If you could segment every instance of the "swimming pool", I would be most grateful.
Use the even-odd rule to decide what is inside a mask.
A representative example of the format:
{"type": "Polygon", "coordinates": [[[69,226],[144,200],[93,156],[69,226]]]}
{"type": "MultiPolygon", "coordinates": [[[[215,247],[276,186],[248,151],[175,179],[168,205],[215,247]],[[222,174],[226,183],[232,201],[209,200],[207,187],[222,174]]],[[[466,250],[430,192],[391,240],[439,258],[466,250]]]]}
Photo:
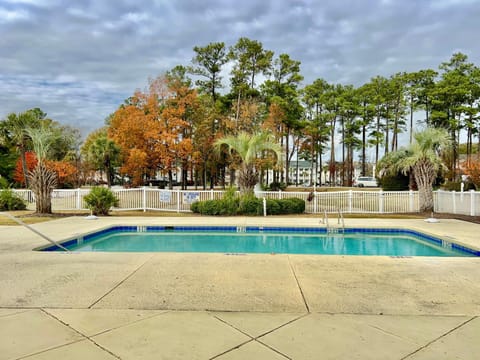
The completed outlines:
{"type": "MultiPolygon", "coordinates": [[[[252,226],[246,227],[225,226],[219,227],[179,226],[115,226],[100,231],[63,242],[62,245],[72,251],[81,252],[190,252],[213,253],[255,253],[300,254],[415,256],[438,256],[447,257],[480,256],[480,252],[472,249],[411,230],[399,229],[367,229],[357,228],[335,229],[328,231],[324,228],[305,228],[259,227],[252,226]]],[[[41,250],[52,251],[59,250],[53,246],[41,250]]]]}

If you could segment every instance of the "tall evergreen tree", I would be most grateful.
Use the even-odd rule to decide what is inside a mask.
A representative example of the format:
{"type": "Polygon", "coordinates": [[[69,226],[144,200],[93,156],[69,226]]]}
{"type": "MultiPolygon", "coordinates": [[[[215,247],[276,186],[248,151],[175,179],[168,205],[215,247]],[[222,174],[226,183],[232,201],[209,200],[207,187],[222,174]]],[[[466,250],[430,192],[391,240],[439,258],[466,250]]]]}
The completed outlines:
{"type": "Polygon", "coordinates": [[[203,47],[195,46],[193,49],[196,54],[192,60],[194,66],[190,68],[190,72],[205,79],[196,80],[196,85],[199,86],[200,91],[210,94],[214,104],[216,104],[218,89],[222,88],[222,79],[220,75],[223,65],[228,61],[227,52],[224,42],[214,42],[203,47]]]}

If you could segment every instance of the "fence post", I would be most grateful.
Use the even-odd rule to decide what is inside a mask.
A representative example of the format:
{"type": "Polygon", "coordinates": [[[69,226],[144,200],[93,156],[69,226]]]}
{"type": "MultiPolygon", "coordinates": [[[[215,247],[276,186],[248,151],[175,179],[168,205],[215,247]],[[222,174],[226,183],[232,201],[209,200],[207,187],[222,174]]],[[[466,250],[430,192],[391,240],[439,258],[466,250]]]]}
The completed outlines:
{"type": "Polygon", "coordinates": [[[470,190],[470,216],[475,216],[476,214],[475,201],[475,197],[476,193],[475,190],[470,190]]]}
{"type": "Polygon", "coordinates": [[[210,200],[214,200],[214,191],[212,188],[210,191],[210,200]]]}
{"type": "Polygon", "coordinates": [[[180,199],[181,193],[180,195],[180,190],[177,190],[177,213],[181,212],[180,211],[180,199]]]}
{"type": "Polygon", "coordinates": [[[383,214],[384,212],[384,198],[383,194],[384,196],[383,190],[381,190],[378,192],[379,196],[379,213],[383,214]]]}
{"type": "Polygon", "coordinates": [[[80,196],[80,188],[77,188],[76,197],[76,206],[77,210],[80,210],[81,209],[80,196]]]}
{"type": "Polygon", "coordinates": [[[410,212],[414,212],[414,195],[413,190],[409,190],[409,210],[410,212]]]}
{"type": "Polygon", "coordinates": [[[456,207],[456,191],[454,190],[451,192],[452,196],[452,204],[453,208],[452,212],[453,214],[457,214],[456,207]]]}
{"type": "Polygon", "coordinates": [[[314,199],[313,209],[313,213],[316,214],[317,212],[317,194],[314,190],[314,196],[313,201],[314,199]]]}
{"type": "Polygon", "coordinates": [[[352,213],[352,207],[353,195],[353,191],[351,190],[349,190],[348,195],[348,212],[351,213],[352,213]]]}
{"type": "Polygon", "coordinates": [[[142,204],[143,212],[146,212],[146,188],[144,185],[142,188],[143,191],[142,196],[143,194],[142,199],[142,204]]]}

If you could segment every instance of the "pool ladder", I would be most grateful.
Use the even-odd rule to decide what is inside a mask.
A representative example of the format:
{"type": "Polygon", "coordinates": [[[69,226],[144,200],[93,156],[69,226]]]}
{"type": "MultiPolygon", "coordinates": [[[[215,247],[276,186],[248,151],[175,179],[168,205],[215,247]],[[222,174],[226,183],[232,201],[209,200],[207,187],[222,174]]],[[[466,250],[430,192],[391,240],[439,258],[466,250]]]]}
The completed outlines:
{"type": "Polygon", "coordinates": [[[345,227],[344,219],[343,214],[340,208],[338,208],[338,212],[337,223],[339,226],[341,223],[341,227],[337,227],[329,226],[328,216],[326,210],[324,210],[323,222],[326,226],[326,232],[329,234],[340,233],[344,233],[345,227]]]}

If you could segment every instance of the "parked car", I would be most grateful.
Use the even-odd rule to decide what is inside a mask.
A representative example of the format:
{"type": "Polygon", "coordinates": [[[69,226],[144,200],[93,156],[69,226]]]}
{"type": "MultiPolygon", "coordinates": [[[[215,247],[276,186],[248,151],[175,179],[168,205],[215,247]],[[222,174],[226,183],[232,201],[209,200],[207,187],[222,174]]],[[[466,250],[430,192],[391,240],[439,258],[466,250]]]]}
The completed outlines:
{"type": "Polygon", "coordinates": [[[378,187],[377,179],[373,177],[357,177],[359,178],[355,179],[353,185],[359,187],[378,187]]]}

